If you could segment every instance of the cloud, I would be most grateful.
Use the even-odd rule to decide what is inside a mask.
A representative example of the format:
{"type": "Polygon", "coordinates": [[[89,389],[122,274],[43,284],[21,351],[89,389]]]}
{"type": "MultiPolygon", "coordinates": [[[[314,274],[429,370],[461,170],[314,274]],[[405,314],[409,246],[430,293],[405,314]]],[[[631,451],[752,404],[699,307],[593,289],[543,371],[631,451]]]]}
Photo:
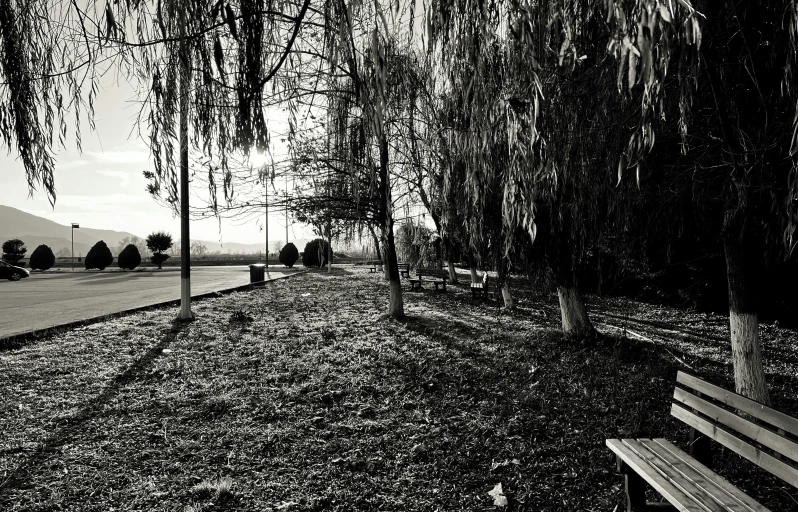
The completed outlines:
{"type": "Polygon", "coordinates": [[[86,154],[94,158],[99,161],[112,163],[125,164],[147,164],[149,157],[149,153],[146,151],[134,150],[124,150],[120,151],[86,152],[86,154]]]}
{"type": "Polygon", "coordinates": [[[117,178],[121,180],[121,185],[124,186],[128,185],[130,181],[130,177],[128,173],[123,171],[109,170],[99,170],[98,173],[114,178],[117,178]]]}

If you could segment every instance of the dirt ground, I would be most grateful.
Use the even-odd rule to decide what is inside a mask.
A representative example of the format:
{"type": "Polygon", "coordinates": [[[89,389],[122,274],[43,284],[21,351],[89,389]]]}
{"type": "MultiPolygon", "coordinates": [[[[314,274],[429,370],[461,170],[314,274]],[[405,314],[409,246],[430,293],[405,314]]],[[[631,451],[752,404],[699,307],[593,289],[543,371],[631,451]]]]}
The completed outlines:
{"type": "MultiPolygon", "coordinates": [[[[684,369],[723,386],[731,386],[727,319],[622,300],[591,298],[587,307],[602,337],[596,344],[579,344],[562,339],[555,295],[535,293],[523,279],[514,280],[518,308],[504,312],[495,301],[472,300],[467,285],[450,286],[447,293],[404,291],[407,320],[386,320],[387,283],[365,268],[339,267],[331,274],[316,271],[252,290],[195,302],[196,322],[175,324],[176,308],[149,310],[16,343],[0,352],[0,509],[5,511],[100,510],[220,511],[403,510],[621,511],[622,493],[612,454],[604,445],[605,438],[640,436],[666,437],[684,447],[689,428],[668,415],[676,371],[684,369]],[[496,484],[500,484],[507,506],[494,506],[496,484]]],[[[798,339],[795,332],[763,324],[764,354],[774,406],[797,415],[798,339]]],[[[767,475],[739,457],[716,450],[717,471],[774,511],[798,511],[798,490],[767,475]]]]}

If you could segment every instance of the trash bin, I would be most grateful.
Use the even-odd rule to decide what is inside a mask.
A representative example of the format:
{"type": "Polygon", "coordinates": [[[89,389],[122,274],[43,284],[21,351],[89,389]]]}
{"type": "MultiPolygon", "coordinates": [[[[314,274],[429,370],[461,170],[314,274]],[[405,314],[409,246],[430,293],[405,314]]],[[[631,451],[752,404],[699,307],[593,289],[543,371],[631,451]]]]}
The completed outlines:
{"type": "Polygon", "coordinates": [[[265,281],[265,264],[252,264],[249,266],[250,270],[250,283],[265,281]]]}

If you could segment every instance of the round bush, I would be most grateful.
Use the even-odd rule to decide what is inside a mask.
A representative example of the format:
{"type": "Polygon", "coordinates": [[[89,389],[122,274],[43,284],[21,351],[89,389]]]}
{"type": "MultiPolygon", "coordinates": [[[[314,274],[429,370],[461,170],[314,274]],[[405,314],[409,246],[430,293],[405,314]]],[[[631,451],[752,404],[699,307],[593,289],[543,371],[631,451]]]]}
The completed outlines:
{"type": "Polygon", "coordinates": [[[289,242],[280,250],[279,257],[279,261],[287,267],[290,268],[296,263],[299,258],[299,252],[295,245],[289,242]]]}
{"type": "Polygon", "coordinates": [[[141,264],[141,256],[137,246],[129,243],[120,253],[117,259],[119,268],[133,270],[141,264]]]}
{"type": "Polygon", "coordinates": [[[55,256],[52,250],[49,246],[42,244],[37,247],[30,256],[29,262],[31,269],[44,271],[53,267],[55,262],[55,256]]]}
{"type": "Polygon", "coordinates": [[[307,243],[302,254],[302,262],[304,267],[321,267],[327,264],[328,256],[328,246],[327,242],[321,239],[316,239],[307,243]],[[319,250],[321,246],[322,258],[319,262],[319,250]]]}
{"type": "Polygon", "coordinates": [[[114,259],[110,250],[104,241],[100,240],[90,249],[85,258],[85,269],[95,269],[103,270],[110,265],[114,259]]]}

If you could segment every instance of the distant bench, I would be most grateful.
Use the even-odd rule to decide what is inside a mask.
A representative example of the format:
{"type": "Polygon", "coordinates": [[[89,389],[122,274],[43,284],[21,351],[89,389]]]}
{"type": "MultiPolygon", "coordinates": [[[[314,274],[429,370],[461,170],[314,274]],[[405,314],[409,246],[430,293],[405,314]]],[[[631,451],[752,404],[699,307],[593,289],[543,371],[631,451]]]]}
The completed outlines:
{"type": "Polygon", "coordinates": [[[400,276],[404,276],[408,278],[410,277],[410,265],[407,263],[398,263],[398,265],[400,276]]]}
{"type": "Polygon", "coordinates": [[[489,279],[487,273],[483,273],[482,277],[477,279],[477,281],[472,281],[470,287],[472,295],[472,298],[476,298],[481,293],[486,301],[488,298],[489,279]]]}
{"type": "Polygon", "coordinates": [[[646,503],[644,484],[649,484],[679,511],[745,511],[768,512],[768,510],[711,470],[710,439],[718,443],[792,485],[798,488],[798,419],[680,371],[677,375],[671,414],[691,427],[691,456],[665,439],[607,439],[606,444],[616,455],[619,472],[624,475],[627,500],[626,511],[647,510],[654,505],[646,503]]]}
{"type": "Polygon", "coordinates": [[[383,269],[383,261],[381,260],[370,260],[365,263],[370,266],[370,273],[374,273],[378,271],[379,269],[380,273],[383,269]]]}
{"type": "Polygon", "coordinates": [[[417,288],[422,290],[422,283],[430,283],[435,285],[435,290],[440,292],[439,288],[442,284],[442,291],[446,292],[446,286],[449,275],[447,271],[437,269],[419,268],[417,271],[417,278],[410,278],[409,280],[411,284],[411,291],[417,288]],[[434,279],[424,279],[424,275],[432,278],[434,279]]]}

